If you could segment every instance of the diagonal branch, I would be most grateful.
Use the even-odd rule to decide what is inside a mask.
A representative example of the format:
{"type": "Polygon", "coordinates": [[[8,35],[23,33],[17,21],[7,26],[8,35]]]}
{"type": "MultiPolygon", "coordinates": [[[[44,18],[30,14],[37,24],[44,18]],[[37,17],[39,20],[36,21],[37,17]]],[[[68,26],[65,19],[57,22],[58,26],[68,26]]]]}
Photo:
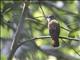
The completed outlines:
{"type": "Polygon", "coordinates": [[[7,60],[12,60],[12,58],[17,48],[17,43],[18,43],[20,39],[19,40],[21,30],[23,26],[24,19],[26,14],[24,13],[26,12],[25,3],[23,1],[23,6],[21,15],[19,21],[17,29],[15,34],[13,38],[12,46],[11,47],[11,51],[7,60]]]}

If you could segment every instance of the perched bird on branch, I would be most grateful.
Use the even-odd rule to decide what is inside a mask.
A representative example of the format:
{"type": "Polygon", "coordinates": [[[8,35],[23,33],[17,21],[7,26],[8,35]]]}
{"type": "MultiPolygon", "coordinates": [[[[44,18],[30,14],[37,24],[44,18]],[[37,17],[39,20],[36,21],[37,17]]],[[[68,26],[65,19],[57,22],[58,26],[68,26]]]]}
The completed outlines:
{"type": "Polygon", "coordinates": [[[59,38],[60,30],[60,26],[57,20],[55,20],[55,18],[52,14],[51,16],[47,16],[48,23],[48,27],[50,35],[53,41],[54,41],[53,46],[54,47],[58,47],[59,45],[59,38]]]}

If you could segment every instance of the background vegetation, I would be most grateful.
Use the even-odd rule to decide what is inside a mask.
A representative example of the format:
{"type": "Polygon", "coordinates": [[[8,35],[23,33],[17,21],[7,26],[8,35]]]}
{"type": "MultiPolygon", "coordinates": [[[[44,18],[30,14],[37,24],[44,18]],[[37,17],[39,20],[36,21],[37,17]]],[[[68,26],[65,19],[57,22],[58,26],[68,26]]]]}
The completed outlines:
{"type": "Polygon", "coordinates": [[[43,1],[39,0],[21,1],[16,1],[10,0],[12,1],[8,1],[2,0],[4,1],[0,1],[0,32],[1,30],[0,39],[1,47],[0,45],[1,60],[9,60],[10,58],[10,53],[13,51],[10,51],[11,46],[13,42],[13,40],[16,40],[15,46],[17,47],[12,49],[14,51],[16,50],[15,54],[11,55],[13,56],[14,55],[13,59],[20,60],[80,60],[80,1],[76,0],[68,0],[62,1],[58,0],[54,0],[48,1],[50,0],[43,1]],[[53,48],[51,44],[52,44],[52,41],[49,35],[47,24],[47,21],[45,16],[53,14],[59,22],[60,26],[61,26],[60,36],[59,40],[60,42],[60,48],[56,49],[53,48]],[[18,45],[19,44],[21,45],[18,45]]]}

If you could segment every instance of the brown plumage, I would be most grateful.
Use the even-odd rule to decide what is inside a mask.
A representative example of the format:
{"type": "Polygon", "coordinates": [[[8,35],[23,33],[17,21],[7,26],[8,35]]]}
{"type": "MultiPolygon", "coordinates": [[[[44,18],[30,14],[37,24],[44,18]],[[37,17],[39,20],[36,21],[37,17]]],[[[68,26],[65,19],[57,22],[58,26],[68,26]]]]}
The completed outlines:
{"type": "Polygon", "coordinates": [[[59,38],[60,30],[60,26],[58,22],[59,21],[57,21],[54,19],[50,20],[48,20],[48,26],[50,35],[52,39],[53,40],[54,40],[53,46],[56,47],[60,46],[59,45],[59,38]]]}

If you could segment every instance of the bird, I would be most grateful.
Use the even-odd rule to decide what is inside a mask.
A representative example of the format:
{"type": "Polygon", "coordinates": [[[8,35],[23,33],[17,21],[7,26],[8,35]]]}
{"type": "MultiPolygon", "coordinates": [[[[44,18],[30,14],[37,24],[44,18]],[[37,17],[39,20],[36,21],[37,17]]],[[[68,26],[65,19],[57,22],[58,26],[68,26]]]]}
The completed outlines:
{"type": "Polygon", "coordinates": [[[53,42],[52,46],[55,47],[59,47],[59,38],[60,30],[60,26],[59,22],[55,19],[55,16],[51,15],[49,16],[47,16],[48,25],[49,33],[53,41],[53,42]]]}

